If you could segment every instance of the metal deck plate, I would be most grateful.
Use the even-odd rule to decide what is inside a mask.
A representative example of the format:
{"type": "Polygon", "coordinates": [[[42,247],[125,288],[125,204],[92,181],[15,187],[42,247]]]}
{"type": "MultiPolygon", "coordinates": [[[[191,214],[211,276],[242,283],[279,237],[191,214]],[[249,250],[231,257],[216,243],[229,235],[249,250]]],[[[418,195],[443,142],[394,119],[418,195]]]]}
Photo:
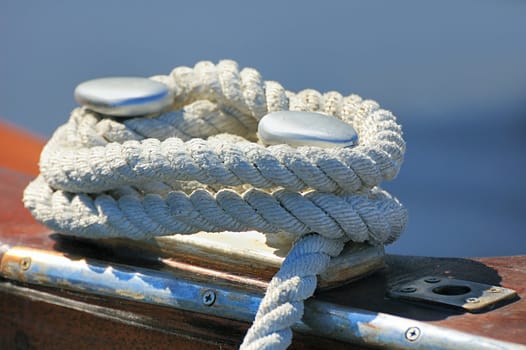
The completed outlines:
{"type": "Polygon", "coordinates": [[[389,292],[389,297],[436,304],[435,303],[458,307],[471,312],[480,312],[494,307],[501,302],[518,296],[514,290],[502,287],[468,281],[437,276],[427,276],[414,281],[397,286],[389,292]]]}

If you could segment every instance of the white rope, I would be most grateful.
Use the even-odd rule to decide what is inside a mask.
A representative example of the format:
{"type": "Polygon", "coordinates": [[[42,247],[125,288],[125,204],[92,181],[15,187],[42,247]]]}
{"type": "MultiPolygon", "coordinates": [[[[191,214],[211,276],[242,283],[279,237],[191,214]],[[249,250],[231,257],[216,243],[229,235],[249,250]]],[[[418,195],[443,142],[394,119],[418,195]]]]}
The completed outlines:
{"type": "Polygon", "coordinates": [[[313,90],[305,90],[297,94],[285,91],[278,82],[263,81],[258,72],[248,67],[240,71],[234,61],[222,61],[215,65],[209,62],[199,62],[194,68],[182,67],[174,69],[170,75],[151,77],[169,86],[175,96],[173,104],[165,113],[140,118],[116,119],[81,108],[74,109],[68,122],[57,130],[42,152],[39,177],[28,186],[24,194],[24,203],[37,219],[58,232],[90,238],[123,237],[138,239],[180,233],[258,230],[269,234],[285,231],[294,234],[298,241],[271,283],[254,323],[243,344],[245,348],[285,348],[291,340],[290,326],[301,318],[304,300],[314,293],[317,274],[324,270],[331,256],[337,256],[344,243],[349,241],[385,244],[394,241],[403,229],[407,218],[406,211],[397,200],[376,186],[382,181],[394,178],[399,171],[405,149],[401,129],[391,112],[380,109],[376,103],[353,95],[345,97],[334,91],[323,94],[313,90]],[[335,116],[352,125],[359,135],[359,144],[353,148],[292,147],[287,145],[264,146],[255,142],[258,121],[267,113],[281,110],[315,111],[335,116]]]}
{"type": "Polygon", "coordinates": [[[273,349],[282,349],[290,345],[292,338],[291,326],[302,319],[304,306],[303,301],[312,296],[316,288],[317,280],[316,275],[321,273],[328,267],[331,257],[337,256],[343,248],[343,242],[339,240],[331,240],[316,234],[305,236],[298,241],[288,254],[281,267],[268,286],[266,295],[260,304],[254,323],[247,333],[242,344],[241,348],[246,350],[273,349]]]}

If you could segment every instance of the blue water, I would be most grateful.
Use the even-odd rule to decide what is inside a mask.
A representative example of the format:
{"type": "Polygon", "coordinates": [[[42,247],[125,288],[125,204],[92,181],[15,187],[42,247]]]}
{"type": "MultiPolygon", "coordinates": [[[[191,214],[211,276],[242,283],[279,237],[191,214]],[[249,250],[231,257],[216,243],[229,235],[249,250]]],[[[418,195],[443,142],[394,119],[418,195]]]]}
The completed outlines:
{"type": "Polygon", "coordinates": [[[200,60],[236,59],[242,66],[254,66],[266,79],[277,80],[290,90],[309,88],[359,94],[376,100],[396,114],[403,125],[408,146],[406,161],[398,178],[385,186],[403,201],[410,213],[409,226],[400,240],[387,250],[393,253],[450,256],[476,256],[526,254],[526,1],[449,0],[432,3],[419,1],[261,1],[257,3],[198,1],[179,3],[171,1],[93,1],[81,3],[62,1],[0,1],[0,117],[48,137],[75,105],[71,95],[78,82],[101,76],[129,75],[144,76],[169,72],[173,66],[191,65],[200,60]]]}

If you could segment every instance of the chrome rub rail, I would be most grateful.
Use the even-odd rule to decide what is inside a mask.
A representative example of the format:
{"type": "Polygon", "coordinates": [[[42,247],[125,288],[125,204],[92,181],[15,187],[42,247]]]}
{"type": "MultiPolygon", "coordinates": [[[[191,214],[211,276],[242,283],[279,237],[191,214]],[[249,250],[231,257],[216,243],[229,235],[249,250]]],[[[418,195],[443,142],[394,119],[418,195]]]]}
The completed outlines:
{"type": "MultiPolygon", "coordinates": [[[[0,267],[0,275],[5,278],[11,280],[116,298],[131,300],[170,307],[252,323],[263,293],[252,292],[223,285],[190,280],[177,274],[143,268],[108,263],[90,259],[72,259],[59,253],[23,247],[10,248],[3,246],[0,267]]],[[[526,346],[496,340],[457,331],[387,314],[368,311],[315,300],[310,300],[305,303],[305,313],[302,321],[295,324],[292,329],[299,332],[318,335],[351,343],[386,349],[449,349],[460,350],[467,349],[526,349],[526,346]]]]}

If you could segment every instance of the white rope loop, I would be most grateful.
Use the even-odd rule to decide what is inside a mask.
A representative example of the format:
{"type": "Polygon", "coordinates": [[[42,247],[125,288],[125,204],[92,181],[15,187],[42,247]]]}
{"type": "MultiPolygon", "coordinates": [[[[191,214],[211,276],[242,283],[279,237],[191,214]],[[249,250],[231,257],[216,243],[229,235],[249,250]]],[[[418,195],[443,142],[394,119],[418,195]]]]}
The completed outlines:
{"type": "Polygon", "coordinates": [[[145,182],[162,180],[197,181],[207,185],[235,186],[245,184],[260,188],[282,187],[295,191],[311,188],[326,192],[355,192],[373,187],[383,180],[391,179],[397,174],[402,161],[405,146],[400,129],[391,113],[380,109],[373,101],[364,101],[354,95],[345,98],[334,91],[323,95],[313,90],[306,90],[296,95],[285,91],[278,83],[262,81],[256,71],[246,68],[238,75],[234,62],[224,61],[215,66],[207,62],[198,63],[193,70],[186,67],[175,68],[170,77],[156,78],[168,84],[177,92],[173,108],[187,106],[184,114],[166,113],[157,118],[134,118],[121,122],[98,115],[81,108],[74,111],[69,123],[58,131],[44,151],[41,160],[41,173],[53,188],[74,192],[96,193],[124,185],[134,186],[145,182]],[[360,135],[360,143],[357,147],[326,150],[309,147],[294,148],[284,145],[266,147],[240,138],[230,142],[203,139],[224,132],[254,139],[258,119],[270,111],[289,109],[294,110],[317,111],[333,114],[344,121],[351,123],[360,135]]]}
{"type": "Polygon", "coordinates": [[[123,196],[75,194],[58,190],[54,191],[47,187],[41,176],[26,188],[24,201],[43,223],[56,231],[93,238],[117,237],[122,236],[138,239],[145,239],[154,236],[181,233],[235,231],[240,232],[254,230],[269,233],[288,232],[299,236],[313,232],[318,232],[328,238],[359,242],[368,241],[374,245],[397,239],[405,223],[406,214],[399,202],[384,191],[376,189],[365,195],[355,196],[350,195],[338,196],[313,191],[305,194],[283,190],[279,190],[271,194],[254,188],[241,194],[231,190],[222,190],[214,195],[205,190],[197,190],[189,195],[181,191],[172,191],[165,196],[154,194],[143,195],[130,189],[123,196]]]}
{"type": "Polygon", "coordinates": [[[171,107],[162,113],[138,118],[111,118],[80,107],[72,111],[69,121],[58,129],[43,150],[40,162],[41,175],[25,189],[24,203],[38,220],[58,232],[90,238],[126,237],[137,239],[181,233],[258,230],[267,233],[289,232],[299,239],[271,284],[243,344],[246,349],[284,349],[292,340],[291,325],[302,317],[304,300],[315,292],[316,275],[324,270],[332,257],[337,255],[347,241],[387,244],[395,240],[406,225],[407,213],[397,200],[376,186],[382,181],[394,178],[400,169],[405,148],[401,129],[391,112],[380,109],[377,103],[354,95],[345,97],[336,92],[320,93],[314,90],[305,90],[296,94],[285,90],[278,82],[264,81],[256,70],[248,68],[239,71],[236,62],[226,60],[218,63],[201,62],[192,67],[177,67],[170,75],[151,77],[173,90],[175,96],[171,107]],[[264,146],[255,142],[258,121],[268,113],[282,110],[309,111],[332,115],[353,126],[359,136],[359,144],[353,148],[292,147],[287,145],[264,146]]]}

